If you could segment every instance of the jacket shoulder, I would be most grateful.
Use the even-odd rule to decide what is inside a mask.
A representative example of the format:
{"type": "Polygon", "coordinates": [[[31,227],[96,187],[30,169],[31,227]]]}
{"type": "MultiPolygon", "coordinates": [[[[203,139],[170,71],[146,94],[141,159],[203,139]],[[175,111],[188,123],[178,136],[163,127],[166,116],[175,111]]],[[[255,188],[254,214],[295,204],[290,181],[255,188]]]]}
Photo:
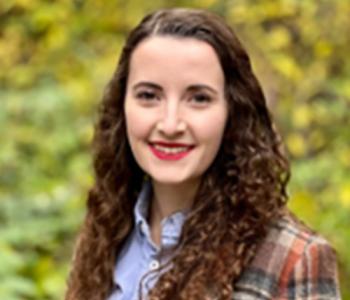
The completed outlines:
{"type": "Polygon", "coordinates": [[[261,243],[255,257],[234,286],[234,295],[233,299],[237,300],[278,299],[339,299],[337,284],[337,276],[335,252],[324,238],[311,230],[297,219],[288,213],[271,224],[266,236],[261,243]],[[325,293],[325,298],[322,298],[321,293],[325,293]],[[322,260],[324,263],[318,263],[322,260]]]}

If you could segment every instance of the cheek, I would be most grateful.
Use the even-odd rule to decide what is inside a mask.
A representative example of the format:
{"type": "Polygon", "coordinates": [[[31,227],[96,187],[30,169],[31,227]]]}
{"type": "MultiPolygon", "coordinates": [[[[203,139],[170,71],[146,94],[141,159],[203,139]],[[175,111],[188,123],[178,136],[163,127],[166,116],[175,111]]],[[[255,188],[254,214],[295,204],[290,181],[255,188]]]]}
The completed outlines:
{"type": "Polygon", "coordinates": [[[127,133],[130,143],[131,142],[135,139],[142,139],[146,137],[149,132],[151,126],[151,122],[147,116],[144,112],[141,112],[137,109],[130,108],[125,110],[125,117],[126,121],[127,133]]]}
{"type": "Polygon", "coordinates": [[[209,153],[207,154],[210,156],[215,156],[217,152],[220,147],[222,140],[223,130],[223,126],[213,126],[209,128],[208,129],[206,139],[207,148],[209,153]]]}
{"type": "Polygon", "coordinates": [[[224,130],[227,118],[225,113],[221,113],[219,114],[214,115],[206,117],[204,122],[201,122],[201,126],[197,128],[196,132],[197,131],[199,139],[208,146],[212,149],[214,149],[219,148],[224,130]],[[214,120],[210,122],[207,121],[210,120],[214,120]]]}

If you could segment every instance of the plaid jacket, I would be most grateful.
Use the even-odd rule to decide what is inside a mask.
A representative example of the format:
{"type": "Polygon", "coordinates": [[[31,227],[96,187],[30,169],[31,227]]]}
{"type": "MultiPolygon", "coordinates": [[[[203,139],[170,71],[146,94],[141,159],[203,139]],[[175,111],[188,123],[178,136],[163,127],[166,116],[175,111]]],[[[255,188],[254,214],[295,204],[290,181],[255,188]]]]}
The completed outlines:
{"type": "Polygon", "coordinates": [[[290,216],[285,216],[280,220],[273,224],[266,238],[261,245],[255,258],[236,283],[234,287],[233,300],[327,300],[341,299],[337,277],[337,266],[335,253],[326,240],[314,233],[313,233],[290,216]]]}

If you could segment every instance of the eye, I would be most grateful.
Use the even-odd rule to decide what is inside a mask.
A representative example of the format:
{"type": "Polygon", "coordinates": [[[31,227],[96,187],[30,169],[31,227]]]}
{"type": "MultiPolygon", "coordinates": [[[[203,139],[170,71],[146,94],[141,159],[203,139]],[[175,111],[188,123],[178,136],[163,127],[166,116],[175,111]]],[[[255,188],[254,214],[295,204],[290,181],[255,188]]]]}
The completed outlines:
{"type": "Polygon", "coordinates": [[[212,98],[208,95],[205,93],[197,93],[193,95],[191,100],[197,104],[199,104],[203,105],[208,103],[211,102],[212,98]]]}
{"type": "Polygon", "coordinates": [[[136,93],[136,98],[139,99],[148,101],[156,99],[157,97],[156,93],[151,91],[141,91],[136,93]]]}

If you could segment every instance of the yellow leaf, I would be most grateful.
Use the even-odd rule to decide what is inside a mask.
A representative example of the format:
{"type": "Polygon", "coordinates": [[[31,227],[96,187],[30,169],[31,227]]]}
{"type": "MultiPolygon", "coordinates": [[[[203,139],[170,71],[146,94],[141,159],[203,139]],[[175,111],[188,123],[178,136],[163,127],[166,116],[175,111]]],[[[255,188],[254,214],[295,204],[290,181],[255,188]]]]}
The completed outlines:
{"type": "Polygon", "coordinates": [[[218,1],[215,0],[197,0],[196,2],[195,0],[197,6],[207,8],[213,5],[218,1]]]}
{"type": "Polygon", "coordinates": [[[321,40],[317,42],[314,47],[314,52],[316,56],[316,57],[320,58],[324,58],[330,56],[333,50],[331,45],[328,41],[322,40],[321,40]]]}
{"type": "Polygon", "coordinates": [[[346,182],[343,186],[340,187],[340,200],[343,205],[348,208],[350,208],[350,182],[346,182]]]}
{"type": "Polygon", "coordinates": [[[345,166],[348,167],[350,167],[350,148],[347,148],[345,149],[340,152],[338,157],[340,162],[345,166]]]}
{"type": "Polygon", "coordinates": [[[270,45],[272,49],[279,49],[289,45],[290,43],[290,37],[289,33],[286,29],[281,27],[282,28],[277,28],[272,31],[269,36],[269,45],[270,45]]]}
{"type": "Polygon", "coordinates": [[[46,38],[45,43],[45,47],[49,48],[50,49],[56,49],[63,48],[66,44],[68,42],[67,31],[63,28],[59,26],[57,26],[50,30],[50,31],[46,38]]]}
{"type": "Polygon", "coordinates": [[[272,58],[276,69],[283,75],[288,78],[297,81],[301,80],[302,76],[303,76],[302,72],[297,64],[293,58],[293,57],[286,55],[279,54],[272,58]]]}
{"type": "Polygon", "coordinates": [[[40,259],[36,265],[35,270],[35,275],[39,278],[43,278],[48,274],[53,271],[55,267],[53,259],[51,257],[45,256],[40,259]]]}
{"type": "Polygon", "coordinates": [[[310,143],[311,143],[313,148],[319,148],[325,145],[326,141],[324,134],[319,130],[315,131],[313,131],[310,136],[310,143]]]}
{"type": "Polygon", "coordinates": [[[16,0],[16,5],[23,8],[31,8],[36,6],[37,5],[37,1],[25,0],[16,0]]]}
{"type": "Polygon", "coordinates": [[[306,151],[306,146],[305,142],[303,138],[300,134],[294,133],[287,136],[286,142],[289,150],[293,155],[298,157],[304,155],[306,151]]]}
{"type": "Polygon", "coordinates": [[[346,80],[345,82],[345,79],[342,85],[341,83],[340,89],[341,95],[342,93],[349,102],[350,100],[350,80],[346,80]]]}
{"type": "Polygon", "coordinates": [[[311,222],[317,218],[318,206],[317,208],[316,202],[313,196],[310,192],[306,191],[299,191],[294,193],[293,193],[290,199],[289,204],[290,209],[303,219],[308,220],[311,222]]]}
{"type": "Polygon", "coordinates": [[[311,110],[305,105],[299,105],[293,110],[293,114],[292,119],[293,117],[293,122],[294,126],[301,129],[306,128],[310,125],[312,114],[311,115],[311,110]]]}
{"type": "Polygon", "coordinates": [[[250,13],[249,15],[250,12],[245,5],[238,3],[234,5],[233,5],[229,8],[228,17],[229,20],[234,20],[235,23],[248,22],[249,22],[250,18],[249,19],[250,13]]]}

